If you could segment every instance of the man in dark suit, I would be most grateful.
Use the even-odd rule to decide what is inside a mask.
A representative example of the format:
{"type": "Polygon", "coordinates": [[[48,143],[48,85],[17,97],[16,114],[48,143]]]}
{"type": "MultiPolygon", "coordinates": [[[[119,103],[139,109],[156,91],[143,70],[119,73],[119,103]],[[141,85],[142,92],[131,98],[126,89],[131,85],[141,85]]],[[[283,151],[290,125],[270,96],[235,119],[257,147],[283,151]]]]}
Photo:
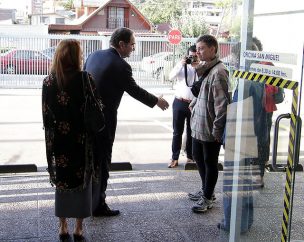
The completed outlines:
{"type": "Polygon", "coordinates": [[[109,49],[96,51],[87,58],[84,68],[87,71],[93,76],[98,90],[105,106],[104,111],[106,127],[96,138],[97,149],[96,156],[100,160],[101,170],[100,179],[99,183],[93,185],[93,203],[92,207],[93,211],[93,216],[114,216],[119,214],[119,210],[111,210],[105,202],[107,183],[109,176],[109,165],[111,164],[112,148],[115,137],[117,122],[117,110],[120,104],[121,99],[125,91],[131,96],[146,105],[152,108],[156,105],[163,110],[166,110],[169,106],[168,102],[161,97],[157,97],[138,86],[132,76],[132,71],[131,66],[123,59],[130,56],[131,52],[135,50],[135,39],[133,31],[127,28],[120,28],[113,32],[110,41],[111,46],[109,49]]]}

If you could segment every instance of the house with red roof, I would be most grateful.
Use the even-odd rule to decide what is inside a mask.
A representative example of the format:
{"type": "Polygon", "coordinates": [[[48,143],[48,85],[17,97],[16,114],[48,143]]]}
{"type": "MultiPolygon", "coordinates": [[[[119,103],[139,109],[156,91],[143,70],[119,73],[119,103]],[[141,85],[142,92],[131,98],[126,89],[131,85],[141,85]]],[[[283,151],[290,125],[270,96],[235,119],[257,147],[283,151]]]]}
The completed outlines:
{"type": "Polygon", "coordinates": [[[131,29],[136,33],[151,33],[153,29],[153,25],[149,22],[131,2],[127,0],[108,0],[98,1],[81,0],[75,1],[76,13],[76,19],[72,23],[66,24],[49,24],[48,28],[48,32],[52,34],[65,34],[104,35],[111,34],[114,29],[121,27],[127,27],[131,29]]]}

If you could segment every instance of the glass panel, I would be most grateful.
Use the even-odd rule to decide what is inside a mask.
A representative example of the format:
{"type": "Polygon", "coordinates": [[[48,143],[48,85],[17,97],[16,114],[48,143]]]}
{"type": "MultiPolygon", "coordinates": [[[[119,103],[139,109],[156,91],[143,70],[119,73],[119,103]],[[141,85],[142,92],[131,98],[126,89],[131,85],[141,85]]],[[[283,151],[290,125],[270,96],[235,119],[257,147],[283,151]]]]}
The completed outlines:
{"type": "Polygon", "coordinates": [[[116,28],[116,8],[114,7],[109,7],[109,12],[108,17],[109,15],[108,22],[108,26],[111,30],[112,29],[116,28]]]}
{"type": "Polygon", "coordinates": [[[117,27],[124,27],[124,8],[117,8],[117,27]]]}
{"type": "MultiPolygon", "coordinates": [[[[301,88],[294,92],[291,87],[301,86],[301,78],[304,31],[289,28],[304,20],[304,4],[293,0],[287,3],[282,0],[271,1],[255,0],[244,0],[242,8],[242,26],[240,42],[223,61],[231,69],[236,68],[240,70],[238,74],[241,78],[231,78],[231,85],[234,89],[232,96],[234,101],[228,106],[225,138],[225,155],[223,177],[223,219],[219,225],[221,229],[220,236],[223,241],[278,241],[283,239],[288,242],[288,231],[291,240],[298,240],[304,237],[302,216],[303,212],[303,185],[302,174],[297,173],[296,180],[293,176],[292,169],[286,165],[293,162],[293,156],[296,152],[294,138],[298,135],[295,128],[296,120],[292,115],[301,115],[297,101],[301,102],[300,98],[301,88]],[[278,86],[284,87],[283,100],[279,100],[280,92],[278,86]],[[277,156],[273,158],[273,147],[277,147],[277,156]],[[273,172],[273,168],[278,168],[279,172],[273,172]],[[291,189],[295,184],[295,192],[291,189]],[[294,194],[294,202],[290,199],[294,194]],[[293,216],[289,211],[294,210],[293,216]],[[293,94],[298,93],[299,97],[293,94]]],[[[303,165],[303,147],[300,151],[300,164],[303,165]]]]}
{"type": "Polygon", "coordinates": [[[23,52],[24,54],[24,58],[27,59],[35,59],[36,57],[35,56],[35,52],[31,51],[25,51],[23,52]]]}
{"type": "Polygon", "coordinates": [[[64,24],[65,22],[65,18],[57,18],[55,19],[56,23],[57,24],[64,24]]]}
{"type": "Polygon", "coordinates": [[[115,28],[124,27],[124,8],[110,7],[109,8],[109,15],[108,24],[109,28],[115,28]]]}
{"type": "Polygon", "coordinates": [[[116,8],[114,7],[109,7],[109,18],[115,18],[116,16],[116,8]]]}

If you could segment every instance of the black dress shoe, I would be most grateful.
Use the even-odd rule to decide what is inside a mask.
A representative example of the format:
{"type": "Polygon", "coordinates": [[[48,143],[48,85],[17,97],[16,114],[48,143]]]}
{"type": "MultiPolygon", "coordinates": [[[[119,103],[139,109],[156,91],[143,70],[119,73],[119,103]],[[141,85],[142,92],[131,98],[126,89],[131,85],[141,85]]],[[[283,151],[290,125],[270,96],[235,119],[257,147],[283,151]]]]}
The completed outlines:
{"type": "Polygon", "coordinates": [[[86,238],[82,235],[73,234],[73,236],[74,242],[87,242],[86,238]]]}
{"type": "Polygon", "coordinates": [[[92,213],[93,217],[110,216],[116,216],[120,214],[120,211],[118,210],[111,210],[108,206],[107,204],[104,205],[99,207],[92,213]]]}
{"type": "Polygon", "coordinates": [[[62,242],[71,242],[71,237],[69,233],[64,233],[66,234],[59,234],[59,241],[62,242]]]}

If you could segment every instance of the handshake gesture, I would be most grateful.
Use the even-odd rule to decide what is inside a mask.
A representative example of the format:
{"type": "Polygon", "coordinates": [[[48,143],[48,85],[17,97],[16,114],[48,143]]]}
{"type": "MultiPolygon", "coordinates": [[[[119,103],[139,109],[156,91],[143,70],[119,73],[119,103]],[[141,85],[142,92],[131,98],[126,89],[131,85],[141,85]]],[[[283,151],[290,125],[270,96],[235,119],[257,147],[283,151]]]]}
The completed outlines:
{"type": "Polygon", "coordinates": [[[163,110],[164,110],[168,109],[169,105],[167,101],[163,98],[163,95],[160,95],[158,98],[157,106],[163,110]]]}

